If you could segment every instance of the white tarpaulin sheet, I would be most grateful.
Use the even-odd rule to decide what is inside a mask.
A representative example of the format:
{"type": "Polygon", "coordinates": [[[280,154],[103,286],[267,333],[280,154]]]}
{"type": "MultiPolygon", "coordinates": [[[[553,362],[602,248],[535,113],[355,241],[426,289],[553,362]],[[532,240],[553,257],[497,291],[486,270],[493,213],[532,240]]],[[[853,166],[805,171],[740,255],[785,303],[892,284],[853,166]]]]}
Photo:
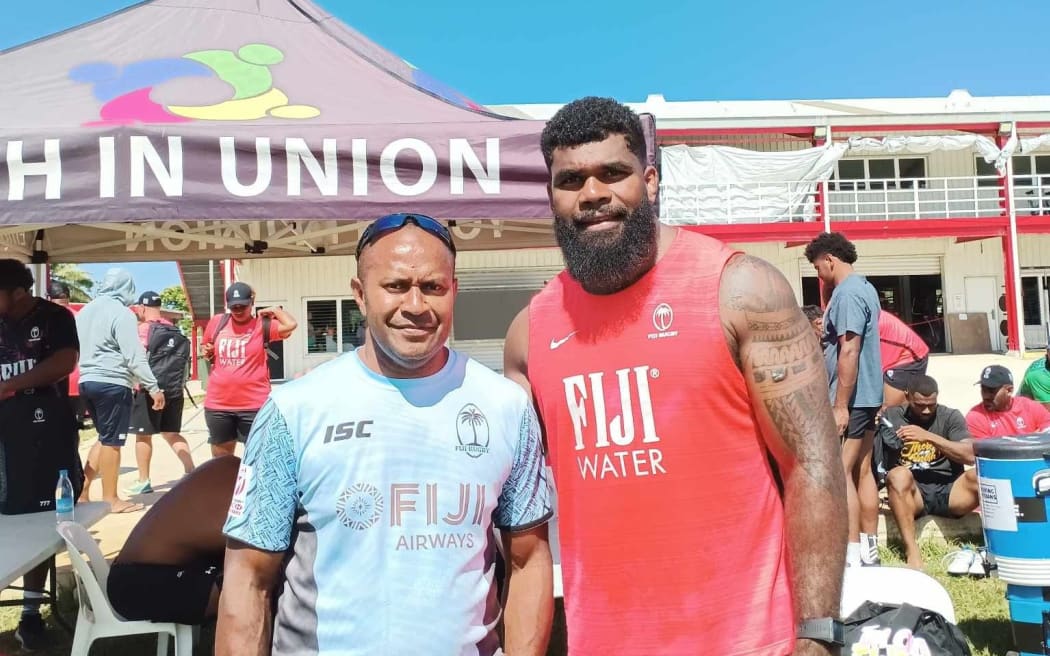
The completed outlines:
{"type": "Polygon", "coordinates": [[[965,135],[940,135],[896,136],[879,139],[867,137],[852,137],[847,140],[848,155],[853,156],[880,154],[927,154],[932,152],[971,149],[977,152],[989,163],[996,162],[1000,154],[1000,150],[992,139],[981,135],[969,134],[965,135]]]}
{"type": "Polygon", "coordinates": [[[1030,137],[1021,139],[1019,151],[1023,154],[1031,153],[1039,149],[1050,145],[1050,134],[1043,134],[1034,137],[1030,137]]]}
{"type": "Polygon", "coordinates": [[[677,224],[744,222],[768,222],[815,219],[815,199],[818,182],[829,179],[847,144],[834,144],[808,149],[783,152],[762,152],[722,146],[693,147],[682,145],[661,148],[662,174],[660,198],[660,216],[666,223],[677,224]]]}

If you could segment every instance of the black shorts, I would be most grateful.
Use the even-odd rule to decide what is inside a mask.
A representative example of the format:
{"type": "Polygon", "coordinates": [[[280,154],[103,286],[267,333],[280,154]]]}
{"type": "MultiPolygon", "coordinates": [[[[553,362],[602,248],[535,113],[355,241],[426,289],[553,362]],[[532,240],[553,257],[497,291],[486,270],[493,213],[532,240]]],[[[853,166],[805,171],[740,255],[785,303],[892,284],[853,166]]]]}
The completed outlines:
{"type": "Polygon", "coordinates": [[[873,432],[876,427],[875,417],[879,409],[878,407],[853,408],[850,410],[849,420],[844,437],[847,439],[862,439],[866,432],[873,432]]]}
{"type": "Polygon", "coordinates": [[[253,422],[257,414],[258,410],[215,410],[205,409],[205,419],[209,434],[208,444],[222,444],[237,440],[243,443],[246,441],[253,422]]]}
{"type": "Polygon", "coordinates": [[[134,396],[129,430],[129,434],[142,435],[147,435],[159,433],[177,433],[181,431],[184,402],[184,396],[166,396],[164,409],[157,411],[152,409],[153,399],[144,390],[139,390],[134,396]]]}
{"type": "Polygon", "coordinates": [[[886,371],[884,375],[884,383],[897,390],[907,392],[909,385],[914,378],[926,374],[928,362],[928,357],[923,357],[922,359],[903,365],[896,366],[886,371]]]}
{"type": "Polygon", "coordinates": [[[126,441],[131,412],[132,392],[130,388],[115,384],[92,382],[81,382],[79,386],[80,396],[84,401],[91,416],[101,444],[108,446],[122,447],[126,441]]]}
{"type": "Polygon", "coordinates": [[[110,569],[107,584],[109,600],[114,610],[125,619],[135,621],[172,622],[190,625],[201,625],[207,618],[207,612],[213,588],[221,587],[222,561],[214,563],[202,563],[185,566],[124,563],[114,564],[110,569]]]}
{"type": "Polygon", "coordinates": [[[950,493],[953,484],[925,484],[916,482],[916,484],[922,497],[924,506],[924,514],[949,518],[956,518],[957,516],[950,511],[949,506],[950,493]]]}

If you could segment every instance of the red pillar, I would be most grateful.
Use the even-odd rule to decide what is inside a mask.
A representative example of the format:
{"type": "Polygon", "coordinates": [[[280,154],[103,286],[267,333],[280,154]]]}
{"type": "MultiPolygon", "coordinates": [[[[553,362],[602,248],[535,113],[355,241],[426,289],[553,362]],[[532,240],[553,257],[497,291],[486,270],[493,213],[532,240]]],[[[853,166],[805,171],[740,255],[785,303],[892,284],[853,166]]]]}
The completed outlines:
{"type": "Polygon", "coordinates": [[[1013,259],[1009,232],[1001,237],[1004,259],[1004,271],[1007,326],[1007,350],[1017,350],[1020,342],[1019,333],[1022,322],[1020,311],[1016,303],[1016,293],[1013,275],[1013,259]]]}
{"type": "MultiPolygon", "coordinates": [[[[1004,272],[1006,307],[1007,333],[1007,350],[1018,350],[1020,342],[1020,332],[1023,328],[1023,318],[1021,314],[1021,308],[1017,307],[1014,279],[1014,267],[1013,253],[1017,251],[1016,244],[1011,243],[1011,233],[1009,229],[1001,238],[1004,257],[1004,272]]],[[[999,176],[999,191],[1001,212],[1003,216],[1009,216],[1009,205],[1012,201],[1013,191],[1010,186],[1005,174],[999,176]]],[[[998,134],[996,140],[997,145],[1001,149],[1008,139],[1008,135],[998,134]]]]}

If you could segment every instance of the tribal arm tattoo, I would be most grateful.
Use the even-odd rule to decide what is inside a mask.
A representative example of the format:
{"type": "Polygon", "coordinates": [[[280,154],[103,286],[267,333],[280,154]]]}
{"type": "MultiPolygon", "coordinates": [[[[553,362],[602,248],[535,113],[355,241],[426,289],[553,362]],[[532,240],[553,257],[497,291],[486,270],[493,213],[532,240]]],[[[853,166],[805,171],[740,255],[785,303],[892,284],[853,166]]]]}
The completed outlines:
{"type": "Polygon", "coordinates": [[[720,311],[723,330],[731,351],[747,383],[754,411],[767,446],[775,459],[784,483],[784,503],[794,605],[797,619],[838,616],[847,534],[845,481],[828,393],[828,382],[820,345],[795,299],[793,291],[781,273],[765,260],[742,254],[728,261],[720,285],[720,311]]]}

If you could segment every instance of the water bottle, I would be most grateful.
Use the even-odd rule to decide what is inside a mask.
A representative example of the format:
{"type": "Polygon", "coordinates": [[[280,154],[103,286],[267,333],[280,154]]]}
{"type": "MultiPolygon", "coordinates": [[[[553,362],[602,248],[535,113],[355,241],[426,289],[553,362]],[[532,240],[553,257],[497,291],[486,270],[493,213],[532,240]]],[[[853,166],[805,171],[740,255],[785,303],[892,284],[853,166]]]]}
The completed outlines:
{"type": "Polygon", "coordinates": [[[74,498],[73,487],[68,475],[68,470],[62,468],[56,487],[55,498],[56,522],[70,521],[74,521],[74,498]]]}

